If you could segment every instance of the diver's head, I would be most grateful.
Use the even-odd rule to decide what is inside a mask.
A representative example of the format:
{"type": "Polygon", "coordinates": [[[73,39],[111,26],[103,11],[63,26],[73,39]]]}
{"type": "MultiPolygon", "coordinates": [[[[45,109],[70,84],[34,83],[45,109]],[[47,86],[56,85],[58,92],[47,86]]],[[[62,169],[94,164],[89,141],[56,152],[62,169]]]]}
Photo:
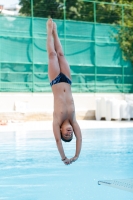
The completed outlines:
{"type": "Polygon", "coordinates": [[[60,129],[61,133],[61,139],[65,142],[70,142],[73,138],[73,129],[69,121],[67,120],[65,120],[62,124],[60,129]]]}

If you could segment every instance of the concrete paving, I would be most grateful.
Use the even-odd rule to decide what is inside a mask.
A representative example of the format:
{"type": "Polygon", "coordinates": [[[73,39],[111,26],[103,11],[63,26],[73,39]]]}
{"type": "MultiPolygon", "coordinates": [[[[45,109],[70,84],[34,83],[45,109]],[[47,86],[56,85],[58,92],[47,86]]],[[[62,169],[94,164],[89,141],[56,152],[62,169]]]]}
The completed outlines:
{"type": "MultiPolygon", "coordinates": [[[[52,130],[52,121],[40,121],[20,122],[16,121],[12,122],[8,121],[10,122],[6,125],[0,126],[0,133],[13,131],[30,131],[34,130],[38,131],[43,130],[52,130]]],[[[82,120],[78,120],[78,122],[82,130],[85,129],[91,129],[108,128],[133,128],[133,121],[104,121],[82,120]]]]}

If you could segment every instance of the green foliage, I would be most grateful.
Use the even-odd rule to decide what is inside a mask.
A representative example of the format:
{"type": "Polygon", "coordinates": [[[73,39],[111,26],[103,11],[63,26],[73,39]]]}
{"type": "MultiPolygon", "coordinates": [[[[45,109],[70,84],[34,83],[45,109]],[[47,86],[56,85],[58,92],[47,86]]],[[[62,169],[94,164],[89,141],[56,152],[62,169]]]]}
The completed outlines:
{"type": "MultiPolygon", "coordinates": [[[[62,0],[33,0],[33,13],[34,17],[40,17],[45,18],[50,17],[58,19],[64,19],[64,13],[66,13],[65,18],[69,20],[73,20],[84,21],[93,22],[94,20],[94,6],[93,2],[87,2],[80,0],[73,0],[75,1],[70,0],[66,0],[65,3],[65,7],[64,5],[64,1],[62,0]]],[[[121,14],[121,8],[118,6],[116,6],[114,0],[107,0],[109,1],[103,0],[99,0],[100,4],[97,4],[96,9],[96,21],[99,23],[118,23],[121,21],[121,17],[120,12],[121,14]],[[114,2],[114,5],[107,5],[102,2],[114,2]]],[[[20,11],[20,13],[27,16],[31,16],[31,0],[20,0],[20,4],[22,7],[20,11]]]]}
{"type": "MultiPolygon", "coordinates": [[[[51,0],[33,0],[33,13],[34,17],[38,17],[42,18],[40,17],[46,18],[52,16],[50,17],[61,19],[59,18],[63,18],[63,14],[62,10],[61,13],[58,8],[59,4],[57,1],[51,0]]],[[[23,7],[20,9],[20,13],[26,15],[26,16],[30,16],[32,15],[31,8],[31,0],[20,0],[20,3],[19,4],[23,7]]]]}
{"type": "MultiPolygon", "coordinates": [[[[66,8],[64,5],[64,1],[62,0],[34,0],[33,5],[33,11],[34,17],[40,17],[45,18],[50,17],[58,19],[64,19],[64,10],[65,8],[66,15],[66,19],[76,20],[89,21],[93,21],[93,4],[91,3],[86,3],[78,0],[70,1],[72,0],[67,0],[66,3],[66,8]]],[[[19,3],[22,7],[20,11],[20,13],[27,16],[31,16],[31,1],[29,0],[20,0],[20,3],[19,3]]]]}
{"type": "Polygon", "coordinates": [[[132,63],[133,65],[133,28],[129,28],[125,30],[123,30],[125,31],[121,30],[119,38],[121,39],[120,44],[123,51],[125,60],[130,60],[132,63]],[[125,39],[126,37],[126,41],[125,39]]]}
{"type": "Polygon", "coordinates": [[[31,5],[30,1],[25,0],[21,0],[19,4],[20,5],[23,7],[20,9],[20,13],[27,15],[25,16],[30,16],[31,14],[31,5]]]}
{"type": "MultiPolygon", "coordinates": [[[[127,9],[125,6],[124,13],[124,20],[123,25],[120,29],[118,34],[116,38],[119,43],[121,48],[123,52],[123,58],[126,60],[130,60],[133,66],[133,20],[132,22],[133,16],[133,7],[127,7],[127,9]]],[[[132,5],[133,6],[133,2],[132,5]]]]}

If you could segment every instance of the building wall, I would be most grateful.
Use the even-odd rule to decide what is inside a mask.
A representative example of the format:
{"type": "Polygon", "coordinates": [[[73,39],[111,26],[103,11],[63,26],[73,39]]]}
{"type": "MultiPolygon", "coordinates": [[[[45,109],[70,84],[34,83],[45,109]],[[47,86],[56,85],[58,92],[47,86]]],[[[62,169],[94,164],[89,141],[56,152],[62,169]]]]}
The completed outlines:
{"type": "MultiPolygon", "coordinates": [[[[34,94],[34,93],[30,94],[24,93],[19,94],[17,93],[0,93],[0,119],[17,120],[32,121],[37,120],[41,121],[42,120],[52,120],[53,110],[53,97],[52,93],[43,93],[45,94],[38,93],[34,94]]],[[[79,93],[74,93],[73,96],[75,104],[75,107],[77,119],[95,119],[95,113],[96,105],[95,103],[97,98],[99,98],[104,97],[109,99],[113,98],[120,99],[124,99],[124,94],[113,94],[115,93],[109,94],[105,93],[99,94],[91,93],[93,94],[79,93]]]]}

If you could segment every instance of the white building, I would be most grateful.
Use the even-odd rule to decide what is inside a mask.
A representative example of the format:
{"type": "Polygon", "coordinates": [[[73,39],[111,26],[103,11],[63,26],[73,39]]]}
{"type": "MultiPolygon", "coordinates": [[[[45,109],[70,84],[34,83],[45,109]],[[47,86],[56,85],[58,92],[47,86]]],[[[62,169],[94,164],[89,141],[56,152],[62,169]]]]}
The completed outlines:
{"type": "Polygon", "coordinates": [[[15,16],[19,15],[19,11],[21,7],[21,6],[17,4],[13,4],[13,5],[3,7],[5,6],[1,5],[0,6],[0,13],[4,15],[10,15],[15,16]]]}

